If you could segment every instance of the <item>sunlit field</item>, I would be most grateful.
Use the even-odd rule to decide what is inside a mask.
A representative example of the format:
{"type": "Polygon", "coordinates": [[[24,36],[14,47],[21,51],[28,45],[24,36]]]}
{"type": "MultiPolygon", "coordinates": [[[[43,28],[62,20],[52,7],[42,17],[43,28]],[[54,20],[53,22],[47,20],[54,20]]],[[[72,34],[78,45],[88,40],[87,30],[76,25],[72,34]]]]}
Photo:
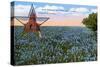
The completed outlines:
{"type": "Polygon", "coordinates": [[[14,42],[15,62],[16,65],[20,65],[33,64],[42,64],[59,63],[75,62],[92,61],[96,61],[97,59],[97,37],[96,33],[92,31],[85,27],[69,27],[65,26],[61,27],[54,27],[56,26],[51,27],[47,26],[41,27],[42,38],[40,38],[38,37],[38,33],[31,32],[29,33],[25,33],[22,37],[21,34],[23,31],[23,27],[19,26],[16,26],[14,30],[15,30],[14,33],[14,41],[16,42],[14,42]]]}

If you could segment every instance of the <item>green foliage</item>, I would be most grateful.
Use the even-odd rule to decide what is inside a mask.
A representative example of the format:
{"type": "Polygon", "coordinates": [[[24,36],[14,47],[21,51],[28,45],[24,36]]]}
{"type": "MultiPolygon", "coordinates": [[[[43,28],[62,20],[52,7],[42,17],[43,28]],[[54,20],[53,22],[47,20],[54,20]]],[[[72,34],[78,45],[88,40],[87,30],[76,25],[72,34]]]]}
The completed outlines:
{"type": "Polygon", "coordinates": [[[97,13],[92,13],[91,15],[90,13],[88,17],[83,19],[82,23],[85,25],[86,25],[86,27],[94,31],[97,31],[97,13]]]}

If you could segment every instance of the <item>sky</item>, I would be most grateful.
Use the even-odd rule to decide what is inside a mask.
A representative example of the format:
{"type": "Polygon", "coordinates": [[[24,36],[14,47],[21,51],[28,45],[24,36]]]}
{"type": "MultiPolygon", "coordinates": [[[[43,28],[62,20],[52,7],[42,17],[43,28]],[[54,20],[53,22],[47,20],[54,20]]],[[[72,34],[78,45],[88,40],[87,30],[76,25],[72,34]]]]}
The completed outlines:
{"type": "MultiPolygon", "coordinates": [[[[49,20],[45,22],[42,26],[84,26],[82,23],[83,18],[89,17],[87,16],[92,13],[96,13],[97,12],[97,8],[96,6],[86,5],[81,5],[65,4],[60,4],[48,3],[34,2],[35,3],[31,2],[27,2],[15,1],[14,3],[14,7],[10,7],[13,8],[14,8],[14,15],[17,16],[28,16],[29,11],[31,7],[31,4],[33,4],[33,6],[34,6],[37,17],[49,17],[49,20]]],[[[20,25],[22,24],[15,19],[15,25],[20,25]]],[[[27,23],[28,19],[27,17],[27,21],[23,19],[19,18],[19,19],[25,23],[27,23]]],[[[37,23],[41,23],[42,21],[37,20],[37,23]]]]}

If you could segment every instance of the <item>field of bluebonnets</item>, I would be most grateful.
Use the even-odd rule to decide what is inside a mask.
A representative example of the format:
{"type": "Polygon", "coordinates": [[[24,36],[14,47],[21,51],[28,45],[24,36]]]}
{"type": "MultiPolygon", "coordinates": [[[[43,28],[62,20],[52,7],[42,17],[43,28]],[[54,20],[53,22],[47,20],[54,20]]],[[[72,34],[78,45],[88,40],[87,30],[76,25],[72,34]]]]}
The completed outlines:
{"type": "Polygon", "coordinates": [[[19,26],[21,27],[15,27],[14,31],[15,37],[14,35],[15,40],[14,45],[15,59],[15,63],[16,65],[31,64],[43,64],[58,63],[75,62],[89,61],[93,61],[97,60],[97,37],[96,33],[92,31],[87,28],[83,27],[45,27],[47,26],[41,27],[42,37],[43,38],[39,38],[37,35],[37,33],[28,33],[23,36],[20,36],[20,35],[23,31],[23,27],[19,26]]]}

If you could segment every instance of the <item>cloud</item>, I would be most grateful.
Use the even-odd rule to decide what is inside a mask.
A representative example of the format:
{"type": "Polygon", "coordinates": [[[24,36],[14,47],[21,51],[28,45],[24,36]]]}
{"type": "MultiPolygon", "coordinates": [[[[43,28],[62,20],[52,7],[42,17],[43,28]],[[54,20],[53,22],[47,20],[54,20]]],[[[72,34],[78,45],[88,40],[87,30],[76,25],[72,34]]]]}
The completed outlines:
{"type": "MultiPolygon", "coordinates": [[[[41,7],[36,7],[36,5],[33,6],[37,8],[35,9],[37,13],[38,12],[43,12],[52,13],[56,13],[58,12],[54,10],[64,10],[64,7],[60,6],[50,5],[46,5],[42,7],[40,6],[41,7]]],[[[15,15],[18,16],[28,16],[29,11],[31,7],[31,5],[15,5],[14,10],[15,8],[15,15]]]]}
{"type": "Polygon", "coordinates": [[[31,5],[15,5],[14,9],[15,11],[15,16],[28,16],[29,11],[31,7],[31,5]]]}
{"type": "Polygon", "coordinates": [[[41,7],[36,8],[37,13],[38,12],[42,12],[51,13],[56,13],[61,10],[64,10],[64,7],[60,6],[50,5],[46,5],[41,7]],[[57,12],[57,10],[58,10],[58,11],[57,12]]]}
{"type": "Polygon", "coordinates": [[[44,9],[55,10],[59,10],[57,9],[61,10],[64,10],[64,7],[58,6],[53,6],[55,5],[49,6],[51,5],[46,5],[42,7],[40,7],[38,8],[44,9]]]}
{"type": "Polygon", "coordinates": [[[75,16],[81,16],[88,17],[89,14],[97,11],[96,9],[92,9],[83,7],[78,7],[80,8],[70,8],[68,12],[69,12],[70,15],[75,16]]]}
{"type": "Polygon", "coordinates": [[[92,14],[93,13],[96,13],[97,11],[97,9],[91,9],[92,14]]]}
{"type": "Polygon", "coordinates": [[[57,14],[61,15],[65,16],[63,15],[70,16],[87,16],[87,12],[89,12],[89,9],[81,7],[77,8],[71,8],[68,10],[67,8],[67,12],[65,8],[64,10],[64,7],[59,6],[55,6],[51,5],[53,6],[47,5],[46,6],[37,8],[36,11],[39,12],[44,12],[49,14],[53,13],[51,14],[57,14]],[[54,11],[54,10],[58,10],[59,11],[54,11]],[[52,10],[53,10],[53,11],[52,12],[52,10]],[[61,10],[63,11],[60,11],[61,10]]]}
{"type": "Polygon", "coordinates": [[[89,9],[81,7],[79,8],[72,8],[68,10],[71,12],[81,12],[82,13],[89,12],[89,9]]]}

